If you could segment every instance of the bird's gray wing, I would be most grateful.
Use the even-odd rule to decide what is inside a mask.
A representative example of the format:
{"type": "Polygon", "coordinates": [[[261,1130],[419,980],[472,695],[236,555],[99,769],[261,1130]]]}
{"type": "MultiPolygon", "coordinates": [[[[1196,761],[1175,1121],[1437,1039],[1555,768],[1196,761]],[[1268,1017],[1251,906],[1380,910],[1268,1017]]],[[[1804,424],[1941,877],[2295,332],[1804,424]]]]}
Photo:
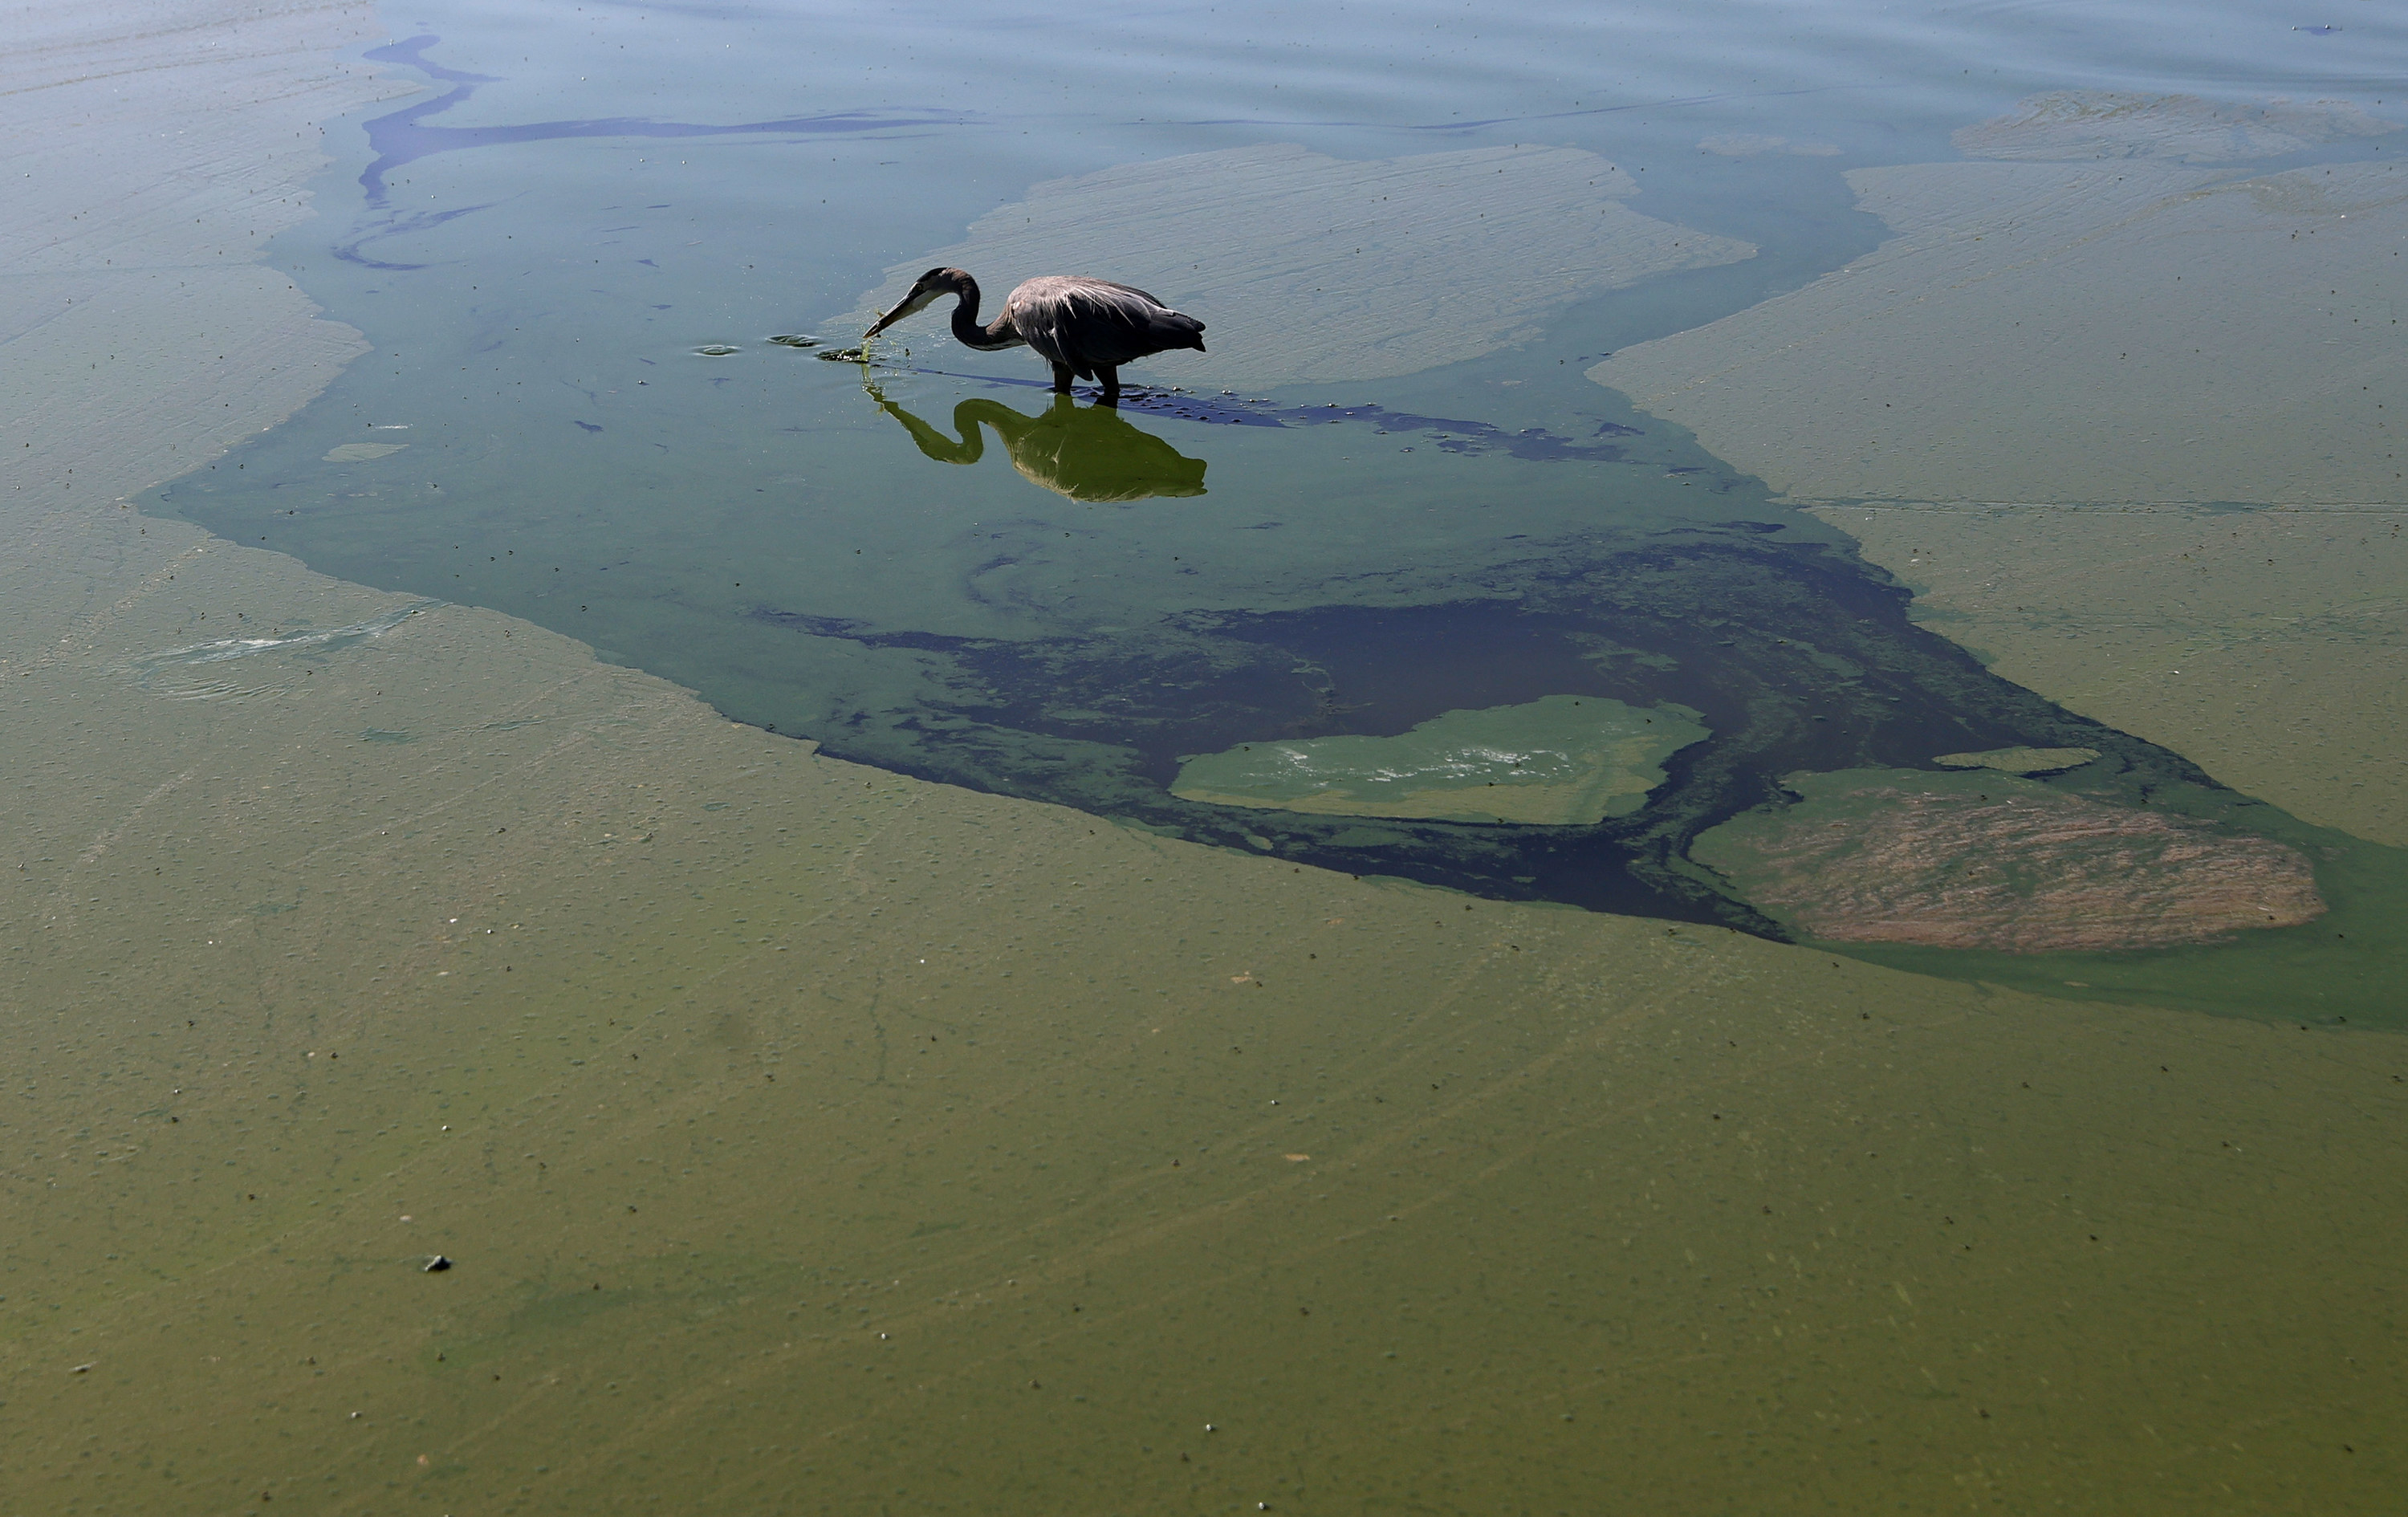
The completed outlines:
{"type": "Polygon", "coordinates": [[[1144,291],[1107,281],[1083,278],[1046,277],[1026,281],[1014,291],[1006,307],[1014,328],[1039,355],[1091,379],[1098,368],[1115,368],[1138,358],[1172,348],[1200,348],[1201,322],[1168,308],[1144,291]]]}

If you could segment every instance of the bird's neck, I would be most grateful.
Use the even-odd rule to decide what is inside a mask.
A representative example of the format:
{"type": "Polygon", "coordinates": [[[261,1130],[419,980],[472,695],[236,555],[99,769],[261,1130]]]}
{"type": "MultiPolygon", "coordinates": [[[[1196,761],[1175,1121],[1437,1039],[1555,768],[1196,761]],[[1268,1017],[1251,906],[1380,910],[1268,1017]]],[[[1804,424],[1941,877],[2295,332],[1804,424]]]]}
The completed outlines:
{"type": "Polygon", "coordinates": [[[981,301],[981,293],[975,279],[965,277],[956,287],[958,301],[952,317],[952,332],[958,341],[973,349],[991,350],[1017,345],[1020,339],[1006,328],[1006,322],[1000,319],[992,328],[981,326],[977,319],[981,301]]]}

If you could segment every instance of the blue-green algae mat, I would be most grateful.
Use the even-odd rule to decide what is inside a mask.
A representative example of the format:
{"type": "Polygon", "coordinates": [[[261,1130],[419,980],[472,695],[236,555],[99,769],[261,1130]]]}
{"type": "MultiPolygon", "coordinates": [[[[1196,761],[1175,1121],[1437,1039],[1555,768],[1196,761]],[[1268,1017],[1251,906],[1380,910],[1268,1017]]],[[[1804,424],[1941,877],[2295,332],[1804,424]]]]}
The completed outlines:
{"type": "MultiPolygon", "coordinates": [[[[1410,93],[1299,116],[1270,78],[1236,82],[1248,110],[1203,111],[1213,84],[1184,75],[1170,120],[1118,83],[1115,124],[1039,105],[1028,78],[922,94],[801,88],[768,64],[790,23],[731,16],[680,23],[663,42],[680,59],[723,35],[712,82],[597,115],[597,91],[466,16],[370,51],[433,90],[344,134],[313,222],[280,241],[278,264],[376,348],[308,410],[149,503],[347,580],[509,611],[691,688],[730,717],[860,762],[1350,874],[1400,876],[1479,895],[1727,925],[1959,976],[2294,1018],[2388,1018],[2408,875],[2397,852],[2304,823],[2223,787],[2186,757],[2057,707],[1909,619],[1909,594],[1838,533],[1583,374],[1604,354],[1743,308],[1860,255],[1880,237],[1841,177],[1854,164],[1947,155],[1946,131],[2011,104],[2030,78],[1875,112],[1746,92],[1636,114],[1575,99],[1533,115],[1431,63],[1478,119],[1410,93]],[[971,353],[925,316],[848,360],[867,313],[924,261],[1053,257],[1095,265],[984,269],[997,293],[1024,274],[1080,271],[1171,280],[1216,346],[1140,368],[1118,408],[1049,394],[1026,352],[971,353]],[[1997,782],[2088,809],[2041,867],[2005,872],[1971,905],[1955,876],[2029,846],[2028,815],[1923,805],[1975,752],[2078,750],[2082,761],[1997,782]],[[1862,849],[1885,888],[1855,896],[1792,846],[1806,817],[1862,849]],[[1621,734],[1523,732],[1585,703],[1621,734]],[[1830,797],[1830,776],[1917,776],[1830,797]]],[[[2348,121],[2292,154],[2367,155],[2348,121]]]]}

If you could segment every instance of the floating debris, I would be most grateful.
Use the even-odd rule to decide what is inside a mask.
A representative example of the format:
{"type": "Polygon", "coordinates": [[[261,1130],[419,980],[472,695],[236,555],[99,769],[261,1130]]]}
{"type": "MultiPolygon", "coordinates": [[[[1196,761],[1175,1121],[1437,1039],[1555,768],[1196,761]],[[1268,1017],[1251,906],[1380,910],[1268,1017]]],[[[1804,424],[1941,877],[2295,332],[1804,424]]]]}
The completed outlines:
{"type": "Polygon", "coordinates": [[[867,362],[867,348],[853,347],[844,349],[824,351],[814,355],[823,360],[836,362],[867,362]]]}
{"type": "Polygon", "coordinates": [[[720,357],[732,355],[741,351],[737,347],[725,344],[707,344],[694,350],[698,356],[720,357]]]}
{"type": "Polygon", "coordinates": [[[770,336],[767,339],[771,343],[798,349],[806,349],[820,346],[820,339],[807,335],[779,335],[770,336]]]}
{"type": "Polygon", "coordinates": [[[432,1273],[447,1271],[453,1267],[453,1263],[446,1256],[438,1253],[430,1257],[423,1267],[423,1272],[432,1273]]]}

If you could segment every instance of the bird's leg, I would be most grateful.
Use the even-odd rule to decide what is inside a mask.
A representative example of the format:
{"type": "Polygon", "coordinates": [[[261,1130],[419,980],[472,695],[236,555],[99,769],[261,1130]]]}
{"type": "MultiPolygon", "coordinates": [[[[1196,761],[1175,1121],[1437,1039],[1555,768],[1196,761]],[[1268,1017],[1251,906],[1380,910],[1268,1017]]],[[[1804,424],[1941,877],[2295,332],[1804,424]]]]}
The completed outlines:
{"type": "Polygon", "coordinates": [[[1120,386],[1116,368],[1099,366],[1096,371],[1101,383],[1101,392],[1097,403],[1105,406],[1117,407],[1120,397],[1120,386]]]}
{"type": "Polygon", "coordinates": [[[1073,377],[1073,372],[1068,366],[1059,364],[1054,364],[1053,368],[1054,383],[1053,387],[1054,393],[1067,394],[1070,393],[1073,377]]]}

